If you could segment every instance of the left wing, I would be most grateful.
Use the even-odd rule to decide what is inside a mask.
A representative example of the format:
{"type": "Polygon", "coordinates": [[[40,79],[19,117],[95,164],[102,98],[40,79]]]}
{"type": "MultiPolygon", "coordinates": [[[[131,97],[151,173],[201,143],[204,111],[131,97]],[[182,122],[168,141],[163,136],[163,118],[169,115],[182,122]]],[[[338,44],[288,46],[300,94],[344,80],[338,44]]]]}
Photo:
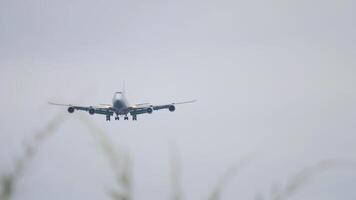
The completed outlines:
{"type": "Polygon", "coordinates": [[[131,107],[129,107],[129,111],[131,115],[135,115],[144,114],[146,113],[151,114],[153,111],[158,110],[167,109],[172,112],[176,110],[175,105],[192,103],[196,102],[196,100],[192,100],[192,101],[179,102],[167,104],[161,105],[140,104],[137,104],[131,107]]]}
{"type": "Polygon", "coordinates": [[[114,113],[112,106],[107,104],[99,106],[80,106],[68,104],[61,104],[49,102],[49,104],[58,106],[62,106],[67,107],[69,113],[73,113],[75,110],[86,111],[90,113],[88,114],[100,114],[112,116],[114,113]]]}

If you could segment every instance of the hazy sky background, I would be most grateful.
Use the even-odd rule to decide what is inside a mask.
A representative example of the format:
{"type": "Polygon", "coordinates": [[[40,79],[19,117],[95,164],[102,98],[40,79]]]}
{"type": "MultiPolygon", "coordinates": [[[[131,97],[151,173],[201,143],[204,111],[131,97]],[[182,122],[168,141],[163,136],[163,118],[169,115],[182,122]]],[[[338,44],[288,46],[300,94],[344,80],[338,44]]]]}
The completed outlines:
{"type": "MultiPolygon", "coordinates": [[[[355,160],[356,145],[356,36],[355,15],[356,2],[351,0],[317,1],[201,1],[109,1],[77,0],[48,1],[0,0],[0,103],[2,107],[0,117],[0,172],[11,171],[14,160],[20,156],[22,142],[44,127],[55,115],[67,110],[47,105],[47,101],[91,105],[110,103],[114,92],[120,90],[125,79],[128,100],[133,103],[165,103],[198,98],[198,103],[178,107],[175,113],[163,111],[149,115],[138,116],[139,121],[105,122],[105,116],[94,115],[92,118],[98,126],[105,130],[118,149],[125,149],[133,157],[134,193],[136,199],[167,199],[170,190],[169,179],[170,148],[174,144],[179,148],[182,165],[182,183],[186,199],[206,199],[212,187],[224,171],[245,156],[252,156],[252,162],[242,170],[225,189],[223,199],[253,199],[256,194],[267,194],[275,183],[283,184],[300,169],[326,159],[340,159],[355,160]]],[[[78,113],[74,113],[61,127],[54,136],[46,140],[17,186],[14,199],[40,200],[45,199],[109,199],[105,191],[112,186],[114,179],[105,159],[100,153],[95,141],[87,134],[88,130],[78,119],[78,113]]],[[[356,169],[336,169],[322,173],[290,199],[308,200],[355,199],[356,169]]]]}

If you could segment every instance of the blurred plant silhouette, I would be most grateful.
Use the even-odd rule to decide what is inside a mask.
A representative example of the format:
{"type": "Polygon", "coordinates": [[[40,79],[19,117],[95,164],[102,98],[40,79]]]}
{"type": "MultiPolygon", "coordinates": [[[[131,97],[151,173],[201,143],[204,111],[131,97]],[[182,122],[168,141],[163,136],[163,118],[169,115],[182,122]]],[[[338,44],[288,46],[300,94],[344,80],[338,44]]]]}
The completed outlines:
{"type": "Polygon", "coordinates": [[[10,200],[15,190],[16,183],[23,174],[26,168],[29,163],[37,153],[42,143],[48,138],[53,135],[63,122],[67,119],[63,113],[61,113],[56,115],[53,119],[49,121],[43,129],[36,132],[34,134],[30,141],[23,143],[23,149],[21,157],[15,161],[14,166],[14,170],[3,174],[0,177],[1,190],[0,191],[0,200],[10,200]]]}
{"type": "Polygon", "coordinates": [[[208,200],[220,200],[224,189],[231,180],[245,167],[250,163],[251,159],[250,157],[245,157],[239,161],[234,165],[227,169],[226,171],[219,179],[212,190],[208,198],[208,200]]]}
{"type": "MultiPolygon", "coordinates": [[[[346,160],[324,160],[319,162],[314,165],[306,167],[302,169],[289,179],[283,187],[275,184],[272,188],[270,194],[270,200],[285,200],[289,198],[294,195],[311,180],[321,173],[327,170],[336,169],[346,167],[350,167],[354,168],[354,163],[350,161],[346,160]]],[[[260,200],[266,199],[262,195],[258,195],[255,199],[260,200]]]]}
{"type": "MultiPolygon", "coordinates": [[[[130,155],[122,149],[117,148],[108,137],[107,133],[99,127],[86,115],[78,115],[80,122],[88,128],[88,132],[98,143],[99,147],[106,158],[114,174],[115,181],[115,185],[107,190],[109,197],[113,200],[133,200],[132,175],[132,163],[130,155]]],[[[63,122],[67,119],[64,113],[56,115],[52,120],[50,120],[42,130],[35,132],[31,140],[23,145],[23,155],[14,162],[14,170],[0,175],[0,200],[10,200],[16,191],[16,184],[19,179],[24,173],[28,164],[38,152],[42,143],[48,138],[53,135],[63,122]]],[[[355,166],[353,162],[342,160],[324,160],[313,165],[302,169],[288,180],[283,187],[277,186],[273,187],[268,198],[272,200],[285,200],[296,194],[299,190],[318,174],[324,171],[332,169],[339,168],[346,166],[355,166]]],[[[169,199],[174,200],[180,200],[184,199],[184,195],[181,180],[181,160],[177,146],[173,145],[170,152],[170,167],[171,191],[169,199]]],[[[223,192],[229,182],[245,167],[250,163],[251,157],[246,157],[237,162],[236,164],[228,168],[224,174],[220,177],[208,196],[208,200],[221,200],[223,192]]],[[[265,200],[264,196],[259,194],[255,196],[255,200],[265,200]]]]}
{"type": "Polygon", "coordinates": [[[181,183],[181,176],[182,178],[181,169],[180,156],[178,147],[174,144],[172,146],[171,144],[170,155],[170,165],[171,169],[170,173],[171,189],[170,199],[173,200],[182,200],[184,195],[181,183]]]}
{"type": "Polygon", "coordinates": [[[91,119],[84,115],[80,115],[79,119],[88,129],[92,137],[97,141],[99,146],[103,153],[106,157],[115,176],[116,186],[108,190],[108,193],[113,200],[132,200],[132,187],[131,160],[129,154],[123,151],[124,150],[118,151],[115,146],[108,137],[106,132],[97,126],[95,124],[91,119]]]}

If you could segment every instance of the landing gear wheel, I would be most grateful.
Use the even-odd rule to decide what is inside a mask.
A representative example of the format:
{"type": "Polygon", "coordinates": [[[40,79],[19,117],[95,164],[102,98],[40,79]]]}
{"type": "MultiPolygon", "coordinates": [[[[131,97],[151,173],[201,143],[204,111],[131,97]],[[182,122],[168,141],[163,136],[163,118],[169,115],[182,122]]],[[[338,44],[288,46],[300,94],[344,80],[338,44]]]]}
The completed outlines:
{"type": "Polygon", "coordinates": [[[106,117],[106,121],[110,121],[110,115],[107,115],[106,117]]]}
{"type": "Polygon", "coordinates": [[[124,120],[128,120],[129,119],[127,115],[126,117],[125,115],[124,120]]]}
{"type": "Polygon", "coordinates": [[[137,121],[137,116],[133,116],[133,120],[136,121],[137,121]]]}
{"type": "Polygon", "coordinates": [[[117,117],[115,117],[115,120],[119,120],[120,119],[117,115],[117,117]]]}

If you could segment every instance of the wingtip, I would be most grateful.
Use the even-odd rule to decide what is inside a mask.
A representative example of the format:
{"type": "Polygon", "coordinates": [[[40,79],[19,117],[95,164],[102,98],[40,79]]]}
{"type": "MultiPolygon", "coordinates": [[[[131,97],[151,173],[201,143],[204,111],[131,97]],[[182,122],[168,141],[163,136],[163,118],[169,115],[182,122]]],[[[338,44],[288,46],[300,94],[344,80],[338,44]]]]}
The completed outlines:
{"type": "Polygon", "coordinates": [[[48,102],[50,105],[61,106],[71,106],[71,104],[61,104],[48,101],[48,102]]]}
{"type": "Polygon", "coordinates": [[[198,101],[195,99],[187,102],[188,103],[194,103],[198,101]]]}

